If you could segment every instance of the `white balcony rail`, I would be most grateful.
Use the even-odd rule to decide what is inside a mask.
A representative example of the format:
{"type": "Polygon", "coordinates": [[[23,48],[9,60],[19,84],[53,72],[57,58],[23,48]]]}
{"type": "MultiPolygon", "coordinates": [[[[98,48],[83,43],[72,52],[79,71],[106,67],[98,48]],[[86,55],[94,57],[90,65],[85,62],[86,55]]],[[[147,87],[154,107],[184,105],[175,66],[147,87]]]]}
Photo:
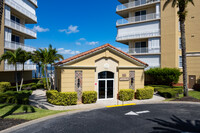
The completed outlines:
{"type": "Polygon", "coordinates": [[[36,22],[37,22],[37,18],[35,14],[32,13],[25,8],[14,1],[12,0],[5,0],[5,3],[16,10],[22,13],[23,14],[36,22]]]}
{"type": "Polygon", "coordinates": [[[123,19],[117,20],[116,26],[117,24],[117,26],[127,24],[141,22],[150,20],[159,19],[160,18],[160,14],[152,13],[153,14],[148,14],[139,16],[131,17],[123,19]]]}
{"type": "Polygon", "coordinates": [[[36,5],[37,7],[37,0],[29,0],[36,5]]]}
{"type": "Polygon", "coordinates": [[[129,48],[129,49],[128,53],[131,54],[146,54],[151,53],[149,54],[153,53],[152,54],[156,53],[160,53],[160,48],[152,48],[145,47],[141,48],[129,48]]]}
{"type": "Polygon", "coordinates": [[[122,35],[118,35],[116,38],[117,41],[120,41],[133,39],[142,38],[155,37],[160,36],[160,30],[155,30],[157,31],[149,31],[137,33],[130,33],[122,35]]]}
{"type": "Polygon", "coordinates": [[[7,19],[5,19],[5,26],[6,26],[13,29],[28,35],[33,37],[36,38],[37,36],[36,32],[28,28],[23,25],[11,20],[7,19]]]}
{"type": "MultiPolygon", "coordinates": [[[[4,70],[7,71],[15,71],[15,66],[7,63],[5,61],[4,66],[4,70]]],[[[24,66],[24,70],[36,70],[36,65],[30,64],[25,64],[24,66]]],[[[22,71],[23,67],[23,65],[21,64],[17,64],[17,71],[22,71]]]]}
{"type": "Polygon", "coordinates": [[[130,8],[136,7],[149,4],[161,1],[159,0],[137,0],[139,1],[135,1],[124,4],[118,5],[116,10],[119,11],[124,10],[130,8]]]}
{"type": "Polygon", "coordinates": [[[7,41],[3,41],[6,43],[4,43],[4,47],[8,49],[15,50],[19,48],[21,48],[26,51],[28,52],[32,52],[37,50],[36,49],[32,47],[25,45],[21,43],[7,41]]]}

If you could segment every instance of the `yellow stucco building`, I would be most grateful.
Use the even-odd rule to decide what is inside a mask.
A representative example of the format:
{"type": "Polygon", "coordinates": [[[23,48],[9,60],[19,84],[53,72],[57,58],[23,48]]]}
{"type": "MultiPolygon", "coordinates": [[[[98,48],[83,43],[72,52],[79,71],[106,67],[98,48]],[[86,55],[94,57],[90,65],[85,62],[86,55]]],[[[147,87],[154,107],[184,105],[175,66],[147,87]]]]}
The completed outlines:
{"type": "Polygon", "coordinates": [[[76,91],[79,96],[84,91],[96,91],[98,94],[98,99],[107,99],[112,98],[116,99],[119,89],[133,89],[144,88],[144,69],[149,65],[137,59],[118,49],[109,44],[104,45],[99,47],[83,53],[77,55],[62,61],[55,64],[55,83],[56,89],[62,92],[72,92],[76,91]]]}

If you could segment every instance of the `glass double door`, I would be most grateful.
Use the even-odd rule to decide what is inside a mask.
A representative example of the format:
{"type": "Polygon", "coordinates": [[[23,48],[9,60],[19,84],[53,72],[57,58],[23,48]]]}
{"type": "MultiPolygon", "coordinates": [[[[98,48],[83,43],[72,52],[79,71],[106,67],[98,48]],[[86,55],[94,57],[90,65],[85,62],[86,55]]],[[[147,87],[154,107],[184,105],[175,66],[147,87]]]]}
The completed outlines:
{"type": "Polygon", "coordinates": [[[113,98],[114,83],[114,80],[109,80],[111,79],[107,80],[106,79],[104,80],[99,80],[99,86],[98,93],[99,91],[98,95],[99,99],[106,99],[113,98]]]}

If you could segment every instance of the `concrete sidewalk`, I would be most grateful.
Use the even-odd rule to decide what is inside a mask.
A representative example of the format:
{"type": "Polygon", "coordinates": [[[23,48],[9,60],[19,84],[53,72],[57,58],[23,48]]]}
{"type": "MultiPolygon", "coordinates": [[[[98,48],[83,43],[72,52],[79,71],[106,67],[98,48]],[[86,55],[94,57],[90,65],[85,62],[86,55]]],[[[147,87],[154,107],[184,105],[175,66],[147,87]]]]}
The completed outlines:
{"type": "Polygon", "coordinates": [[[47,102],[46,93],[46,91],[44,90],[35,90],[30,97],[30,104],[36,107],[44,109],[53,110],[73,110],[95,109],[102,108],[111,105],[128,104],[132,103],[141,104],[159,103],[166,99],[157,95],[154,95],[152,99],[142,100],[137,100],[127,101],[123,103],[121,101],[117,100],[112,100],[114,99],[108,100],[98,100],[96,103],[92,104],[81,104],[70,106],[61,106],[53,105],[47,102]]]}

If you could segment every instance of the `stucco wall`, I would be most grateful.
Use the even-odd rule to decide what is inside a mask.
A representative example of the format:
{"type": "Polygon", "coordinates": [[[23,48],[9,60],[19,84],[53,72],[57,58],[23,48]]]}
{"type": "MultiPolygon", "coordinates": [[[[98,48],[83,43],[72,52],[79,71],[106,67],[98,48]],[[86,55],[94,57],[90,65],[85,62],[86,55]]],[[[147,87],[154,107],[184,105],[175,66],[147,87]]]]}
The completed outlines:
{"type": "MultiPolygon", "coordinates": [[[[0,34],[0,57],[4,52],[4,16],[3,14],[2,17],[1,27],[0,34]]],[[[4,69],[4,65],[3,61],[0,65],[0,71],[3,71],[4,69]]],[[[4,10],[3,9],[3,13],[4,15],[4,10]]]]}

